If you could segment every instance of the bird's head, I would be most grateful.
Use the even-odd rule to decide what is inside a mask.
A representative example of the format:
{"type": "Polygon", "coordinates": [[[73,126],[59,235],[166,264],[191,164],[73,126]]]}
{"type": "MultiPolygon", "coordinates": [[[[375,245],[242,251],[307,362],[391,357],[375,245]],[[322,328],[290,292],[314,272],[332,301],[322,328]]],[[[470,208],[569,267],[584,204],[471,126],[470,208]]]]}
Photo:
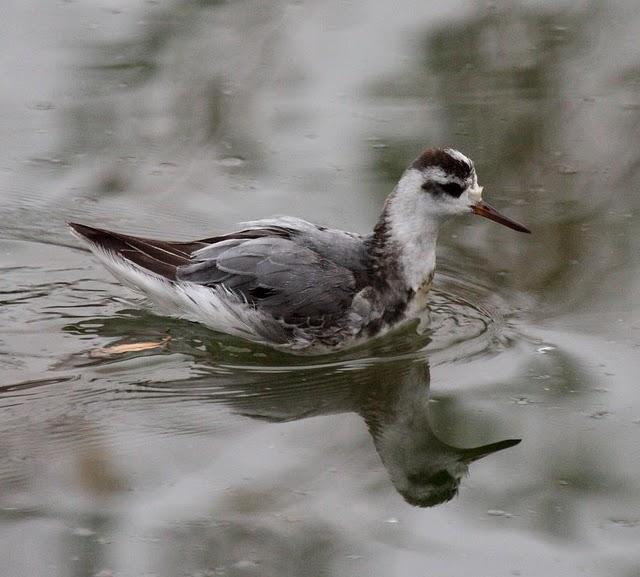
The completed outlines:
{"type": "MultiPolygon", "coordinates": [[[[479,186],[474,164],[470,159],[460,152],[451,148],[442,149],[432,148],[423,152],[404,173],[398,184],[392,201],[397,211],[419,215],[430,221],[440,221],[452,216],[473,213],[486,217],[517,231],[529,233],[529,229],[504,215],[482,200],[483,187],[479,186]]],[[[406,215],[407,222],[413,220],[406,215]]]]}
{"type": "Polygon", "coordinates": [[[404,464],[406,468],[396,467],[392,470],[394,483],[396,488],[407,502],[413,505],[423,507],[430,507],[450,500],[457,494],[462,477],[467,474],[469,466],[472,462],[501,450],[511,447],[519,443],[520,439],[509,439],[469,449],[463,449],[449,446],[431,439],[430,450],[414,454],[404,464]]]}

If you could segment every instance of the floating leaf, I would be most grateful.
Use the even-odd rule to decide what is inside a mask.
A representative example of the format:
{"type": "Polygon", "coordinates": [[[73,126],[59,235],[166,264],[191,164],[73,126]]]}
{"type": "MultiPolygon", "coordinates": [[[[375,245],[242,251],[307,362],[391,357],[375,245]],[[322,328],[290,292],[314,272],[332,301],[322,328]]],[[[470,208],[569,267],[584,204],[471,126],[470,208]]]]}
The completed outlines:
{"type": "Polygon", "coordinates": [[[157,349],[164,347],[171,339],[170,335],[159,341],[153,342],[141,342],[122,344],[105,347],[102,347],[94,349],[89,352],[89,357],[94,358],[104,358],[134,352],[138,352],[157,349]]]}

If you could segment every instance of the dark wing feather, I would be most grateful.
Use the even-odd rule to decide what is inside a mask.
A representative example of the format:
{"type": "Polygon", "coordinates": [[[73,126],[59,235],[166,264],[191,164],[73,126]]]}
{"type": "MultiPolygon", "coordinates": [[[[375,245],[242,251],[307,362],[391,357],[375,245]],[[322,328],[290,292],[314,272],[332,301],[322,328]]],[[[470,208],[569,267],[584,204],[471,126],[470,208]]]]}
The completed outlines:
{"type": "Polygon", "coordinates": [[[271,225],[250,228],[226,235],[189,242],[171,242],[132,236],[70,222],[71,228],[79,235],[103,250],[112,252],[129,261],[171,281],[182,280],[213,287],[221,285],[277,318],[282,318],[286,323],[319,325],[343,315],[350,305],[355,293],[360,287],[365,268],[364,245],[356,235],[318,228],[301,220],[305,230],[271,225]]]}
{"type": "Polygon", "coordinates": [[[176,280],[176,267],[190,263],[190,253],[206,245],[202,241],[186,242],[170,242],[131,236],[75,223],[68,223],[73,231],[101,249],[107,251],[112,252],[144,268],[170,280],[176,280]]]}
{"type": "MultiPolygon", "coordinates": [[[[231,245],[250,239],[266,236],[285,236],[290,233],[285,229],[277,227],[266,227],[258,229],[243,230],[235,233],[200,240],[185,242],[164,241],[128,235],[107,230],[76,223],[67,223],[73,231],[101,249],[114,253],[154,273],[171,280],[176,280],[176,267],[191,263],[191,256],[195,251],[202,250],[214,257],[231,245]]],[[[224,282],[223,274],[219,282],[224,282]]]]}

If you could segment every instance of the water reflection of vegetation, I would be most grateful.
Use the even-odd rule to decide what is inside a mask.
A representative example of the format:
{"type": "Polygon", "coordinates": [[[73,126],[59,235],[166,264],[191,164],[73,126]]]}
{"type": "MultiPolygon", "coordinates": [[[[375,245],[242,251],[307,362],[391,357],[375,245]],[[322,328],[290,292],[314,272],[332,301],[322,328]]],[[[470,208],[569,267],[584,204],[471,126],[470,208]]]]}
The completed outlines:
{"type": "MultiPolygon", "coordinates": [[[[82,150],[82,163],[88,165],[99,158],[100,166],[89,185],[91,194],[102,196],[131,190],[142,172],[160,173],[168,167],[186,165],[204,157],[209,164],[217,157],[251,158],[252,162],[241,167],[248,177],[252,168],[261,165],[262,147],[245,123],[247,108],[251,107],[252,87],[244,85],[234,77],[245,73],[239,69],[229,70],[228,60],[251,56],[244,52],[240,53],[222,40],[229,34],[234,7],[221,0],[184,0],[167,7],[150,9],[138,34],[129,37],[96,44],[86,50],[82,71],[83,94],[80,100],[65,109],[63,142],[57,154],[63,164],[77,168],[78,152],[82,150]],[[196,54],[216,52],[218,58],[199,58],[196,54]]],[[[267,22],[271,9],[265,6],[248,16],[248,21],[238,23],[243,29],[234,32],[242,38],[247,51],[252,44],[260,58],[265,56],[259,45],[265,34],[261,26],[267,22]]]]}
{"type": "MultiPolygon", "coordinates": [[[[455,142],[460,149],[469,151],[485,179],[492,181],[500,178],[519,185],[523,174],[536,174],[538,165],[548,154],[549,149],[563,144],[551,141],[559,136],[555,132],[563,110],[557,105],[564,93],[562,66],[569,64],[571,56],[579,51],[589,34],[594,14],[591,9],[580,15],[562,12],[541,12],[510,6],[503,9],[496,6],[489,9],[481,8],[470,17],[429,30],[425,35],[420,56],[414,63],[410,83],[381,78],[372,89],[375,95],[400,99],[422,99],[433,104],[423,109],[424,119],[416,118],[418,128],[430,124],[432,108],[436,107],[443,134],[438,136],[445,142],[455,142]],[[400,87],[398,95],[394,91],[396,85],[400,87]]],[[[420,136],[412,135],[410,140],[389,140],[391,152],[402,149],[403,153],[392,156],[397,162],[384,164],[389,181],[394,181],[406,164],[406,156],[425,142],[421,130],[417,130],[420,136]]],[[[381,154],[389,156],[386,147],[381,154]]]]}

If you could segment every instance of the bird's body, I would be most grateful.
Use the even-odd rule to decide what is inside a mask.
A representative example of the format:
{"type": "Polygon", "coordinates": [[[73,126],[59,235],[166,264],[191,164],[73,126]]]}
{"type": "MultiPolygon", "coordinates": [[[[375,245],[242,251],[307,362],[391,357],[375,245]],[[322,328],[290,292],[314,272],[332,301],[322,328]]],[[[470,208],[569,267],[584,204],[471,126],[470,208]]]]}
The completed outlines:
{"type": "Polygon", "coordinates": [[[366,236],[319,226],[298,218],[280,217],[244,223],[237,232],[190,242],[171,242],[141,238],[77,224],[70,225],[74,233],[85,242],[111,272],[124,283],[142,292],[169,312],[201,322],[216,330],[296,352],[315,353],[342,348],[381,334],[418,316],[426,307],[426,297],[434,274],[436,239],[440,223],[452,214],[475,211],[519,230],[527,230],[502,216],[481,201],[480,192],[472,162],[458,151],[431,149],[418,158],[405,173],[388,199],[374,231],[366,236]]]}
{"type": "Polygon", "coordinates": [[[171,242],[140,238],[76,224],[72,225],[74,231],[89,242],[93,251],[108,269],[125,284],[144,293],[166,311],[199,321],[217,330],[252,340],[297,351],[320,352],[342,347],[379,334],[416,316],[407,308],[413,297],[396,270],[384,270],[387,274],[382,278],[374,247],[374,235],[366,236],[321,227],[300,219],[281,217],[245,223],[238,232],[187,243],[171,242]]]}

